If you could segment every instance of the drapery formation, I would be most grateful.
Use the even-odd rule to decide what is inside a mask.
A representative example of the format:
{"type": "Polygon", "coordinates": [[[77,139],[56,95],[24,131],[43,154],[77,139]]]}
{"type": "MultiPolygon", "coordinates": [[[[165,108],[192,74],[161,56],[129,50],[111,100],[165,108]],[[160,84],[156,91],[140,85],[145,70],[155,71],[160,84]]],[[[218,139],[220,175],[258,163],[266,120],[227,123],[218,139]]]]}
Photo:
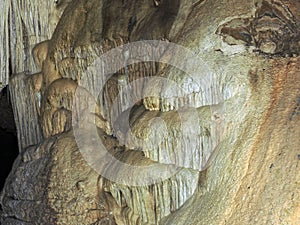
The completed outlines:
{"type": "Polygon", "coordinates": [[[36,44],[42,41],[50,39],[65,6],[64,4],[57,5],[54,1],[29,0],[31,1],[22,0],[18,1],[4,0],[0,4],[1,11],[0,20],[0,48],[1,52],[0,59],[0,87],[1,89],[8,84],[10,75],[23,72],[28,73],[33,73],[37,70],[32,57],[32,50],[35,45],[36,44]]]}
{"type": "Polygon", "coordinates": [[[2,67],[6,78],[11,73],[10,88],[18,133],[20,154],[7,181],[1,197],[0,223],[9,224],[168,224],[298,224],[300,220],[299,183],[299,144],[300,98],[299,85],[300,19],[298,1],[264,0],[247,1],[197,0],[176,1],[172,0],[153,1],[147,0],[87,0],[45,2],[24,0],[20,2],[3,2],[4,18],[1,29],[8,30],[0,37],[6,41],[1,43],[8,53],[0,55],[4,63],[2,67]]]}

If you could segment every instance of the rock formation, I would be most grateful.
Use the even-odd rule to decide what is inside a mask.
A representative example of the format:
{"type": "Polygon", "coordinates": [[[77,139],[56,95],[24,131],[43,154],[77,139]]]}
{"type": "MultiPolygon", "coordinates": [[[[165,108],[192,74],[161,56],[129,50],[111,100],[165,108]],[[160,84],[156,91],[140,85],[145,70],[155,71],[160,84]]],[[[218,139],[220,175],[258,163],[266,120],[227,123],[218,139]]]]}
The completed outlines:
{"type": "Polygon", "coordinates": [[[6,86],[10,77],[9,86],[17,129],[20,153],[2,191],[0,218],[1,224],[116,224],[120,225],[149,224],[300,224],[300,153],[299,149],[300,95],[300,23],[299,2],[295,0],[258,0],[252,1],[230,0],[160,0],[102,0],[46,1],[36,0],[13,2],[7,0],[2,3],[1,41],[1,87],[6,86]]]}

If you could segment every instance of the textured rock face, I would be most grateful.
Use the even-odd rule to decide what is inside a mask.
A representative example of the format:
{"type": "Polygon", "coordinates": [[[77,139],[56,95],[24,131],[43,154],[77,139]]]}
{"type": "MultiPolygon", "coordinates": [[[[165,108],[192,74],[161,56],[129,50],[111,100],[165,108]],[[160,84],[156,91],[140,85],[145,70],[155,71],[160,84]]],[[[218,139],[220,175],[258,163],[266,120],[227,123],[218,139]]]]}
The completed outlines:
{"type": "Polygon", "coordinates": [[[0,37],[0,47],[1,51],[0,62],[1,66],[0,85],[1,89],[7,85],[9,80],[9,74],[14,74],[22,72],[26,73],[31,71],[31,73],[36,71],[36,67],[31,53],[34,46],[39,42],[46,40],[50,38],[65,7],[71,0],[45,1],[35,0],[27,1],[23,0],[19,1],[13,1],[5,0],[0,3],[1,12],[0,21],[1,19],[0,28],[1,32],[0,37]]]}
{"type": "MultiPolygon", "coordinates": [[[[55,6],[46,18],[43,9],[24,8],[24,12],[41,12],[37,17],[26,17],[29,27],[37,21],[43,24],[51,21],[46,39],[34,39],[30,44],[40,42],[30,51],[15,50],[10,52],[12,61],[19,65],[11,71],[15,74],[11,79],[11,93],[19,140],[20,154],[1,194],[1,224],[242,224],[300,224],[299,128],[300,113],[300,58],[300,18],[298,1],[273,0],[241,1],[170,1],[131,0],[123,1],[78,0],[74,1],[54,1],[55,6]],[[19,58],[24,55],[30,59],[25,63],[19,58]],[[64,13],[57,24],[58,18],[66,6],[64,13]],[[56,25],[55,30],[50,40],[49,36],[56,25]]],[[[14,17],[21,17],[23,12],[14,11],[14,4],[1,3],[12,10],[14,17]]],[[[9,57],[1,54],[1,59],[7,66],[9,57]]],[[[22,26],[14,20],[10,27],[22,26]]],[[[25,40],[22,30],[20,34],[17,39],[25,40]]],[[[1,74],[8,74],[6,66],[1,74]]],[[[12,34],[0,38],[11,38],[12,34]]],[[[4,44],[2,49],[10,49],[4,44]]],[[[45,4],[37,1],[38,6],[45,4]]]]}

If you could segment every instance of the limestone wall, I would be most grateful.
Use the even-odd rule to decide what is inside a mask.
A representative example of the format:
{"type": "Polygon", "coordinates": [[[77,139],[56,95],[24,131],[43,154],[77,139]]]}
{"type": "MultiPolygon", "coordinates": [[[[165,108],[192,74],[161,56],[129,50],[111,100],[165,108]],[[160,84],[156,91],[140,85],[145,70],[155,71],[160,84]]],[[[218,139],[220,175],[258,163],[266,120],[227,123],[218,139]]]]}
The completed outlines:
{"type": "Polygon", "coordinates": [[[14,20],[9,26],[2,23],[3,28],[19,34],[15,36],[8,35],[11,45],[3,44],[3,49],[10,48],[9,55],[0,55],[6,63],[2,73],[7,77],[7,59],[12,66],[11,91],[20,144],[20,154],[2,192],[0,219],[1,224],[139,224],[192,224],[300,224],[299,130],[300,18],[298,1],[264,0],[251,1],[231,0],[182,1],[166,0],[159,1],[141,0],[113,1],[79,0],[71,2],[59,1],[35,4],[31,1],[7,4],[3,9],[12,11],[14,20]],[[31,40],[25,38],[30,31],[35,35],[31,40]],[[56,26],[57,19],[65,6],[64,12],[56,26]],[[50,9],[49,13],[44,12],[46,5],[50,9]]]}

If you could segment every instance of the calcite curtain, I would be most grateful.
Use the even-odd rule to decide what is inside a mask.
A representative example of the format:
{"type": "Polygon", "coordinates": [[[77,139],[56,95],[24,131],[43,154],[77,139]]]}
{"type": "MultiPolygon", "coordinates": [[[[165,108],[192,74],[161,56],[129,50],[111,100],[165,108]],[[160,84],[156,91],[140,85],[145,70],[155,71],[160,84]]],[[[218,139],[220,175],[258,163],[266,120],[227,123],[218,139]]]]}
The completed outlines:
{"type": "Polygon", "coordinates": [[[20,153],[1,193],[0,223],[5,225],[18,224],[62,224],[175,225],[216,224],[220,225],[261,224],[300,224],[300,138],[300,17],[298,0],[121,0],[100,0],[10,1],[1,1],[0,44],[1,87],[9,86],[18,135],[20,153]]]}

